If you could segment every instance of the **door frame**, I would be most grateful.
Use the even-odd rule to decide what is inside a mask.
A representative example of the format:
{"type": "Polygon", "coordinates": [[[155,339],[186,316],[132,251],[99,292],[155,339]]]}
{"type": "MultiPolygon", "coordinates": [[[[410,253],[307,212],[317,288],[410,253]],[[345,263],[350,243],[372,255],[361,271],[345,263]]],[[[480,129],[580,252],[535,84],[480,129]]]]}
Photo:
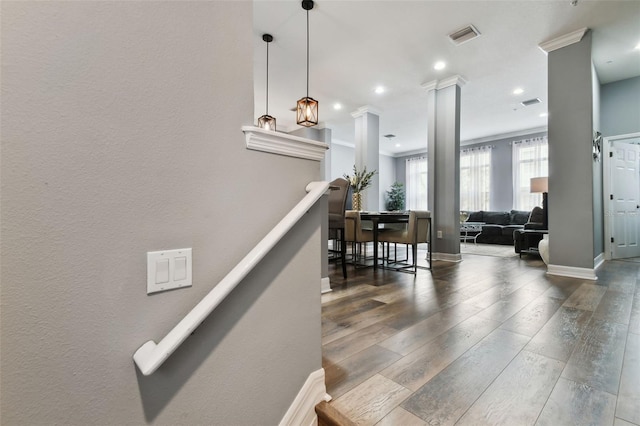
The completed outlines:
{"type": "Polygon", "coordinates": [[[611,149],[612,145],[615,141],[629,139],[640,138],[640,132],[606,137],[603,138],[603,148],[602,152],[603,166],[603,192],[602,190],[604,213],[603,217],[604,223],[604,254],[605,260],[612,260],[611,232],[613,218],[612,209],[612,200],[610,200],[610,194],[612,193],[610,173],[611,173],[611,149]]]}

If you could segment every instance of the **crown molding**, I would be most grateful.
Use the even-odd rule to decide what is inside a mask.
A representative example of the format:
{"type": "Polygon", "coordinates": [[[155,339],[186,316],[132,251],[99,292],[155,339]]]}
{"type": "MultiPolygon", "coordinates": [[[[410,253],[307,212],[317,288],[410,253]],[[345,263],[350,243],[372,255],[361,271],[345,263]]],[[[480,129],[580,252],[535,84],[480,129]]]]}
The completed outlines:
{"type": "Polygon", "coordinates": [[[539,44],[540,49],[547,54],[551,52],[570,45],[580,42],[589,29],[590,28],[582,28],[572,32],[553,39],[539,44]]]}
{"type": "Polygon", "coordinates": [[[421,87],[426,91],[434,90],[438,90],[455,85],[462,87],[467,84],[467,80],[463,77],[459,75],[455,75],[442,80],[435,80],[422,84],[421,87]]]}
{"type": "Polygon", "coordinates": [[[539,133],[543,133],[548,132],[548,126],[543,126],[534,128],[526,129],[505,133],[492,135],[473,139],[463,140],[459,141],[461,146],[473,145],[488,142],[494,142],[500,140],[524,136],[529,136],[533,134],[539,133]]]}
{"type": "Polygon", "coordinates": [[[362,116],[366,113],[374,114],[379,116],[382,114],[382,110],[379,109],[375,107],[368,105],[366,105],[359,108],[355,111],[351,113],[351,114],[353,118],[357,118],[362,116]]]}
{"type": "Polygon", "coordinates": [[[438,84],[438,80],[434,80],[426,83],[424,83],[420,86],[426,91],[434,90],[436,89],[438,84]]]}
{"type": "Polygon", "coordinates": [[[269,131],[253,126],[243,126],[241,130],[245,133],[246,139],[246,148],[253,150],[281,155],[317,161],[323,160],[326,152],[329,147],[328,144],[280,132],[269,131]]]}

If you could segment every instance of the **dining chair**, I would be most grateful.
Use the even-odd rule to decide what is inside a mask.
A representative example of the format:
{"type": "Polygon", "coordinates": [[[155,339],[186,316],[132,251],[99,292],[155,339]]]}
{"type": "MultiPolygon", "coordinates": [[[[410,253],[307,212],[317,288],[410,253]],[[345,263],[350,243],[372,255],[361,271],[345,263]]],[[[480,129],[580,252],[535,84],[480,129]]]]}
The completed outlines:
{"type": "Polygon", "coordinates": [[[373,231],[370,229],[364,228],[361,220],[359,211],[347,210],[345,213],[345,231],[346,241],[352,244],[352,261],[354,266],[358,266],[357,260],[363,243],[373,242],[373,231]]]}
{"type": "Polygon", "coordinates": [[[334,240],[333,250],[336,251],[336,245],[339,245],[340,254],[343,277],[347,278],[346,265],[346,252],[345,229],[345,213],[349,190],[349,181],[342,178],[338,178],[330,182],[329,186],[331,190],[328,197],[328,221],[329,239],[334,240]]]}
{"type": "Polygon", "coordinates": [[[390,230],[380,234],[378,238],[380,242],[411,245],[412,259],[412,263],[394,268],[395,269],[404,271],[410,268],[413,273],[417,273],[417,268],[426,269],[430,269],[432,264],[431,235],[431,216],[429,211],[421,211],[415,210],[409,212],[409,219],[405,228],[401,230],[390,230]],[[422,267],[417,265],[417,254],[418,244],[428,243],[428,252],[429,268],[422,267]]]}

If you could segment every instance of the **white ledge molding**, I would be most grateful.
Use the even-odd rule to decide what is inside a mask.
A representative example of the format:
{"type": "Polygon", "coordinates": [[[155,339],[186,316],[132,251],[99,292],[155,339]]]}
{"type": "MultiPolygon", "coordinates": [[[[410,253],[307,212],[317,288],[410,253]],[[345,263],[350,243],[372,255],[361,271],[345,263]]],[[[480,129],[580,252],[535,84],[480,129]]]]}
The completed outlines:
{"type": "Polygon", "coordinates": [[[243,126],[241,130],[245,133],[246,139],[246,148],[253,150],[316,161],[320,161],[324,159],[328,144],[284,133],[265,130],[257,127],[249,126],[243,126]]]}
{"type": "Polygon", "coordinates": [[[541,43],[539,46],[540,49],[547,54],[551,52],[578,42],[581,41],[584,36],[589,29],[587,28],[582,28],[572,32],[548,41],[541,43]]]}

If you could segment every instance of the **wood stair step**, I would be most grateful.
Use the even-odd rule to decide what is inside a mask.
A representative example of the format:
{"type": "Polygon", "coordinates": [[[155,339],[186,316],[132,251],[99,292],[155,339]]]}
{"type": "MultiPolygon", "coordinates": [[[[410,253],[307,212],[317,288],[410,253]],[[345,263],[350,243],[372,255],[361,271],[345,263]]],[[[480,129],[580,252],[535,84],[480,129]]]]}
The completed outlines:
{"type": "Polygon", "coordinates": [[[318,416],[318,426],[356,426],[356,424],[349,419],[329,403],[322,401],[315,406],[315,411],[318,416]]]}

